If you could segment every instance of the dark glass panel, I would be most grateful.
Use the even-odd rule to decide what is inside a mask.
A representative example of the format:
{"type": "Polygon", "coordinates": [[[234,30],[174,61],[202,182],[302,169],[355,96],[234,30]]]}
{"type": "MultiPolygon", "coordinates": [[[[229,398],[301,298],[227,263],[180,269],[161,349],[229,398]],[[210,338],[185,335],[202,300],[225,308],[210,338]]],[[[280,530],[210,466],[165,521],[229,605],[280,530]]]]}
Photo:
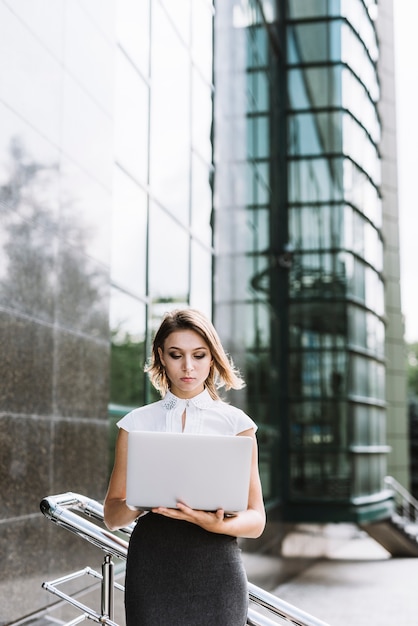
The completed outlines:
{"type": "Polygon", "coordinates": [[[319,500],[348,500],[351,496],[351,466],[350,459],[347,453],[328,452],[325,454],[320,448],[317,452],[304,451],[300,453],[292,453],[290,457],[290,484],[291,496],[319,500]]]}
{"type": "Polygon", "coordinates": [[[348,307],[348,340],[349,346],[368,350],[382,359],[384,355],[384,349],[385,329],[383,321],[370,312],[350,304],[348,307]]]}
{"type": "MultiPolygon", "coordinates": [[[[322,350],[306,348],[298,352],[291,352],[289,356],[289,391],[290,395],[296,398],[304,397],[309,398],[322,397],[326,398],[343,396],[346,391],[346,356],[345,352],[334,350],[322,350]]],[[[314,334],[313,341],[317,338],[314,334]]]]}
{"type": "Polygon", "coordinates": [[[295,253],[290,271],[290,277],[289,294],[293,297],[313,298],[317,299],[342,298],[346,296],[347,288],[347,281],[350,275],[350,255],[342,254],[332,254],[319,251],[315,253],[295,253]]]}
{"type": "Polygon", "coordinates": [[[331,152],[342,152],[343,146],[343,137],[342,124],[343,116],[341,111],[336,112],[328,112],[320,113],[306,112],[288,115],[288,153],[291,155],[318,155],[331,152]]]}
{"type": "Polygon", "coordinates": [[[382,490],[382,479],[387,473],[387,465],[386,454],[358,454],[354,457],[353,464],[353,480],[352,497],[362,497],[374,494],[379,494],[382,490]]]}
{"type": "Polygon", "coordinates": [[[269,88],[270,90],[269,80],[267,72],[261,71],[255,71],[248,74],[247,80],[248,92],[248,112],[256,111],[268,113],[269,105],[269,88]]]}
{"type": "Polygon", "coordinates": [[[361,355],[355,354],[351,354],[349,362],[348,392],[355,397],[364,398],[368,398],[383,402],[385,398],[385,369],[383,363],[378,362],[361,355]]]}
{"type": "Polygon", "coordinates": [[[301,23],[299,24],[293,23],[289,24],[287,31],[287,59],[289,64],[324,62],[340,61],[341,53],[341,21],[332,21],[301,23]]]}
{"type": "Polygon", "coordinates": [[[323,250],[329,248],[343,248],[347,246],[345,231],[345,223],[343,206],[338,204],[334,205],[307,205],[289,208],[289,237],[297,250],[305,250],[314,249],[323,250]]]}
{"type": "Polygon", "coordinates": [[[289,201],[306,203],[313,202],[342,201],[344,198],[344,162],[342,158],[319,158],[293,160],[288,162],[289,201]]]}
{"type": "Polygon", "coordinates": [[[305,67],[289,68],[287,73],[288,87],[288,94],[289,104],[292,109],[312,109],[324,107],[339,107],[342,103],[341,73],[344,69],[339,65],[331,65],[333,66],[305,67]]]}
{"type": "Polygon", "coordinates": [[[346,315],[346,306],[345,302],[334,302],[315,300],[305,302],[291,302],[289,306],[289,331],[290,347],[298,349],[318,349],[335,348],[344,349],[346,345],[347,322],[346,315]]]}
{"type": "Polygon", "coordinates": [[[370,406],[358,404],[358,405],[350,404],[350,417],[352,437],[351,444],[359,446],[382,445],[386,444],[386,417],[384,408],[380,407],[370,406]]]}
{"type": "Polygon", "coordinates": [[[265,28],[258,26],[250,27],[247,32],[248,33],[247,42],[248,44],[246,48],[247,52],[247,68],[260,67],[264,67],[268,65],[268,57],[269,53],[268,44],[268,36],[265,28]]]}
{"type": "Polygon", "coordinates": [[[322,16],[339,15],[340,11],[340,4],[341,0],[287,0],[286,4],[288,17],[295,19],[300,19],[312,17],[316,18],[322,16]]]}
{"type": "Polygon", "coordinates": [[[267,116],[256,116],[247,118],[247,155],[249,159],[259,159],[268,157],[270,153],[270,141],[269,120],[267,116]]]}

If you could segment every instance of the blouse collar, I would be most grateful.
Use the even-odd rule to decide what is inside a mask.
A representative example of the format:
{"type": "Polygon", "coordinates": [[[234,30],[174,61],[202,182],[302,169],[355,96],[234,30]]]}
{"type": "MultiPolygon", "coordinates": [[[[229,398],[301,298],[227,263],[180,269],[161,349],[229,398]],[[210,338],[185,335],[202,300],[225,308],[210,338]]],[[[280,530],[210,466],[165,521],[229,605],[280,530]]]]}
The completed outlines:
{"type": "Polygon", "coordinates": [[[178,406],[185,406],[189,404],[192,404],[198,408],[202,409],[210,407],[214,402],[206,388],[201,393],[189,399],[183,399],[179,398],[173,394],[169,389],[166,394],[162,400],[162,406],[168,410],[176,408],[178,406]]]}

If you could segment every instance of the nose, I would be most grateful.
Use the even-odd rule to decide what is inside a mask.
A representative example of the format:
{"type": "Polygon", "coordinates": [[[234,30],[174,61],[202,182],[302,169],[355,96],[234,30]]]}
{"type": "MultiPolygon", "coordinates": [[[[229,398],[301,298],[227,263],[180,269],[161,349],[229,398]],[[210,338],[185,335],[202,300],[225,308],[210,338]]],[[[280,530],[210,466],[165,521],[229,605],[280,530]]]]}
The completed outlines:
{"type": "Polygon", "coordinates": [[[183,370],[186,372],[188,372],[192,370],[193,369],[193,365],[191,359],[185,358],[183,366],[183,370]]]}

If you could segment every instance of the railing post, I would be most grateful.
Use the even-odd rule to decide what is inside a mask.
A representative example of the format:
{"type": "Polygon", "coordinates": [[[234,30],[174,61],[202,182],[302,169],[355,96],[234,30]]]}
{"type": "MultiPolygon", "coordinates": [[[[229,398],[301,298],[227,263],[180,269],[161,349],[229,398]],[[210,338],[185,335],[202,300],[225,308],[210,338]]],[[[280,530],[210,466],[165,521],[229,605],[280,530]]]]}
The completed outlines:
{"type": "Polygon", "coordinates": [[[114,619],[114,564],[111,555],[106,554],[102,566],[102,575],[101,598],[101,615],[108,617],[112,622],[114,619]]]}

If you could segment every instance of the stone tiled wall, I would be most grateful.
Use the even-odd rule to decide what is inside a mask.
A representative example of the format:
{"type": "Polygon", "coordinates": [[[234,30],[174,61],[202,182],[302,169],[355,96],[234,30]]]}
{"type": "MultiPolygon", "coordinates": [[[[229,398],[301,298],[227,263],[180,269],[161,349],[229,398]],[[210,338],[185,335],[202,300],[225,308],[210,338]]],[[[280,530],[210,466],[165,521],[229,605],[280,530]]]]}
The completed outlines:
{"type": "Polygon", "coordinates": [[[6,624],[45,605],[54,599],[40,588],[42,582],[87,565],[100,569],[102,555],[76,537],[52,524],[40,513],[39,504],[42,497],[71,490],[100,500],[104,497],[108,476],[108,401],[109,339],[108,322],[110,225],[111,209],[114,24],[112,0],[35,2],[0,1],[0,399],[0,624],[6,624]]]}

